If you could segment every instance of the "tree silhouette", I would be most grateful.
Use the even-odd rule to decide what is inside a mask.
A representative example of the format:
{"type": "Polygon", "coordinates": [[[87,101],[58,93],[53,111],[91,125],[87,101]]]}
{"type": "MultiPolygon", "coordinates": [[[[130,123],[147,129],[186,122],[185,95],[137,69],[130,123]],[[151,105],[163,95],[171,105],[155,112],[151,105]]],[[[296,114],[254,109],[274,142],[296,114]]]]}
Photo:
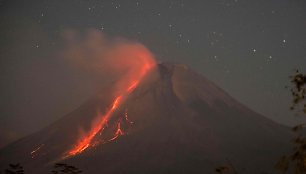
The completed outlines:
{"type": "MultiPolygon", "coordinates": [[[[293,140],[294,147],[292,153],[288,155],[284,155],[277,163],[275,167],[280,171],[284,173],[288,172],[290,166],[294,166],[293,167],[292,171],[296,174],[306,173],[306,138],[303,134],[303,128],[304,128],[306,124],[302,123],[293,127],[292,130],[295,134],[295,138],[293,140]]],[[[290,108],[291,110],[295,110],[298,114],[302,113],[305,117],[306,115],[306,103],[305,99],[306,91],[306,75],[302,73],[301,73],[297,70],[293,76],[290,76],[291,82],[293,86],[292,86],[290,90],[293,98],[292,105],[290,108]]]]}
{"type": "MultiPolygon", "coordinates": [[[[52,174],[78,174],[82,173],[82,171],[76,167],[62,163],[56,163],[54,166],[54,170],[51,171],[52,174]]],[[[24,174],[24,171],[22,166],[18,163],[16,164],[9,164],[9,168],[4,171],[5,174],[24,174]]],[[[1,171],[0,173],[2,173],[1,171]]]]}
{"type": "Polygon", "coordinates": [[[24,171],[22,166],[18,163],[16,164],[9,164],[9,168],[5,170],[5,174],[24,174],[24,171]]]}
{"type": "Polygon", "coordinates": [[[78,174],[83,172],[77,168],[73,166],[62,163],[56,163],[54,166],[54,170],[50,171],[54,174],[63,174],[61,173],[70,174],[78,174]]]}
{"type": "Polygon", "coordinates": [[[290,76],[292,84],[295,85],[291,88],[291,92],[293,97],[293,103],[290,109],[292,110],[296,109],[300,106],[302,110],[298,110],[298,112],[302,111],[305,115],[306,117],[306,104],[305,100],[306,90],[306,75],[299,72],[297,69],[295,75],[291,76],[290,76]]]}
{"type": "MultiPolygon", "coordinates": [[[[295,134],[295,139],[294,137],[293,141],[294,146],[292,154],[282,156],[280,160],[276,163],[275,168],[283,173],[288,173],[290,165],[293,167],[292,171],[296,174],[301,174],[306,173],[306,138],[303,134],[303,130],[306,125],[306,123],[302,123],[297,125],[292,128],[292,130],[295,134]]],[[[295,74],[289,77],[292,85],[290,89],[293,98],[292,103],[290,107],[291,110],[295,110],[298,114],[302,113],[306,117],[306,102],[305,98],[306,92],[306,74],[301,73],[299,70],[296,70],[295,74]]],[[[230,162],[228,165],[221,166],[215,169],[215,172],[219,174],[231,173],[238,174],[234,167],[230,162]]]]}
{"type": "Polygon", "coordinates": [[[227,160],[227,164],[222,166],[220,166],[216,168],[215,167],[215,172],[219,174],[238,174],[238,173],[234,166],[228,158],[227,160]]]}

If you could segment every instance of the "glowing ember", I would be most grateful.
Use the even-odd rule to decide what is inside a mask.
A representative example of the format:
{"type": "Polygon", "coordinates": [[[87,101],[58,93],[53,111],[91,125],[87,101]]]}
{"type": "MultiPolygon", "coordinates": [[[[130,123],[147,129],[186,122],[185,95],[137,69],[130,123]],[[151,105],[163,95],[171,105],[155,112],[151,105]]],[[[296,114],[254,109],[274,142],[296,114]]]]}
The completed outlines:
{"type": "Polygon", "coordinates": [[[43,144],[40,145],[36,148],[30,153],[32,158],[34,158],[39,150],[45,145],[43,144]]]}
{"type": "Polygon", "coordinates": [[[128,110],[126,108],[125,114],[124,114],[126,122],[130,123],[131,124],[135,123],[131,121],[128,119],[128,110]]]}

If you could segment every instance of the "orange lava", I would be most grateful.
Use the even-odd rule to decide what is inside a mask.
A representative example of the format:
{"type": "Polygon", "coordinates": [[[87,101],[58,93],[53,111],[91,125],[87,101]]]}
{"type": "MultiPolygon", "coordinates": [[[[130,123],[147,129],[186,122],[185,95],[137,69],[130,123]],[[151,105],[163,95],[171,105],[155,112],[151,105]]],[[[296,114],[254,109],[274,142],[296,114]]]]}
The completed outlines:
{"type": "MultiPolygon", "coordinates": [[[[98,115],[98,121],[95,121],[92,126],[91,129],[86,135],[82,136],[76,144],[74,144],[73,148],[64,154],[64,158],[70,157],[78,154],[83,152],[85,150],[90,147],[96,146],[98,144],[97,143],[93,141],[94,137],[102,130],[103,130],[113,114],[120,106],[125,98],[137,87],[139,83],[142,79],[155,64],[153,59],[150,57],[145,57],[148,55],[144,54],[140,54],[139,61],[138,63],[143,65],[138,67],[136,72],[137,72],[127,79],[124,79],[125,81],[120,87],[125,90],[121,90],[117,96],[113,101],[111,106],[104,115],[98,115]]],[[[121,135],[123,135],[123,133],[120,126],[120,121],[117,126],[117,130],[113,138],[108,141],[113,141],[121,135]]]]}
{"type": "Polygon", "coordinates": [[[137,86],[139,82],[140,81],[135,81],[128,87],[127,91],[130,92],[134,90],[137,86]]]}
{"type": "Polygon", "coordinates": [[[118,122],[117,129],[117,130],[114,137],[109,140],[110,141],[112,141],[118,138],[119,136],[124,135],[123,131],[121,130],[121,126],[120,122],[118,122]]]}
{"type": "Polygon", "coordinates": [[[118,96],[113,102],[111,109],[107,112],[96,126],[93,126],[87,136],[83,137],[83,139],[81,139],[73,149],[68,152],[68,156],[72,156],[82,152],[90,146],[92,140],[101,129],[103,129],[103,128],[113,113],[117,108],[120,104],[123,96],[121,95],[122,96],[118,96]]]}

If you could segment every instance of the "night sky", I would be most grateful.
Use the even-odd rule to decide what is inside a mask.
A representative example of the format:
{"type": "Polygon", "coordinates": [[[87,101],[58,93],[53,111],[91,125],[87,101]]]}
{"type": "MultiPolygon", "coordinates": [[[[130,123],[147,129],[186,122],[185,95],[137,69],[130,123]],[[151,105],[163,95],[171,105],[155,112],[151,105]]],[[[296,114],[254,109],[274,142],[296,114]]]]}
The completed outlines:
{"type": "Polygon", "coordinates": [[[193,69],[208,78],[235,98],[253,110],[283,124],[292,125],[302,120],[294,116],[288,109],[291,101],[290,92],[284,87],[289,84],[289,77],[297,68],[305,72],[306,62],[306,0],[168,0],[147,0],[143,1],[127,0],[23,0],[0,0],[0,37],[1,79],[0,146],[18,138],[41,129],[79,106],[96,92],[94,84],[88,74],[77,71],[58,55],[63,46],[62,33],[67,30],[74,30],[82,33],[89,29],[98,29],[110,36],[118,36],[142,43],[153,52],[158,61],[167,61],[187,64],[193,69]]]}

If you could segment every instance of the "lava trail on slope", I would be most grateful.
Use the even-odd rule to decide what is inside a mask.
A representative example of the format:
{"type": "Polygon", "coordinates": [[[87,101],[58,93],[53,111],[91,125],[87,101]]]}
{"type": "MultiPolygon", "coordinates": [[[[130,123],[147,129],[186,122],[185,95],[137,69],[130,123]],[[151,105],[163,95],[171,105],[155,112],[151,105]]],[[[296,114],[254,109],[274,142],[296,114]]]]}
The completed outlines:
{"type": "MultiPolygon", "coordinates": [[[[122,83],[120,84],[128,84],[125,86],[119,87],[127,90],[121,90],[117,96],[116,96],[107,112],[103,114],[99,113],[97,117],[98,117],[97,121],[93,122],[90,131],[85,135],[80,138],[77,143],[75,143],[71,149],[63,155],[63,159],[70,157],[83,152],[83,151],[92,146],[96,146],[97,142],[93,141],[94,137],[100,132],[101,134],[110,119],[114,113],[122,103],[128,96],[138,85],[139,83],[144,77],[155,65],[155,64],[152,57],[148,56],[150,54],[144,54],[140,53],[140,58],[144,64],[140,66],[139,70],[135,71],[138,72],[136,75],[130,76],[128,82],[122,83]]],[[[118,129],[114,136],[110,141],[111,141],[117,138],[118,136],[123,134],[120,128],[120,122],[118,122],[118,129]]]]}

